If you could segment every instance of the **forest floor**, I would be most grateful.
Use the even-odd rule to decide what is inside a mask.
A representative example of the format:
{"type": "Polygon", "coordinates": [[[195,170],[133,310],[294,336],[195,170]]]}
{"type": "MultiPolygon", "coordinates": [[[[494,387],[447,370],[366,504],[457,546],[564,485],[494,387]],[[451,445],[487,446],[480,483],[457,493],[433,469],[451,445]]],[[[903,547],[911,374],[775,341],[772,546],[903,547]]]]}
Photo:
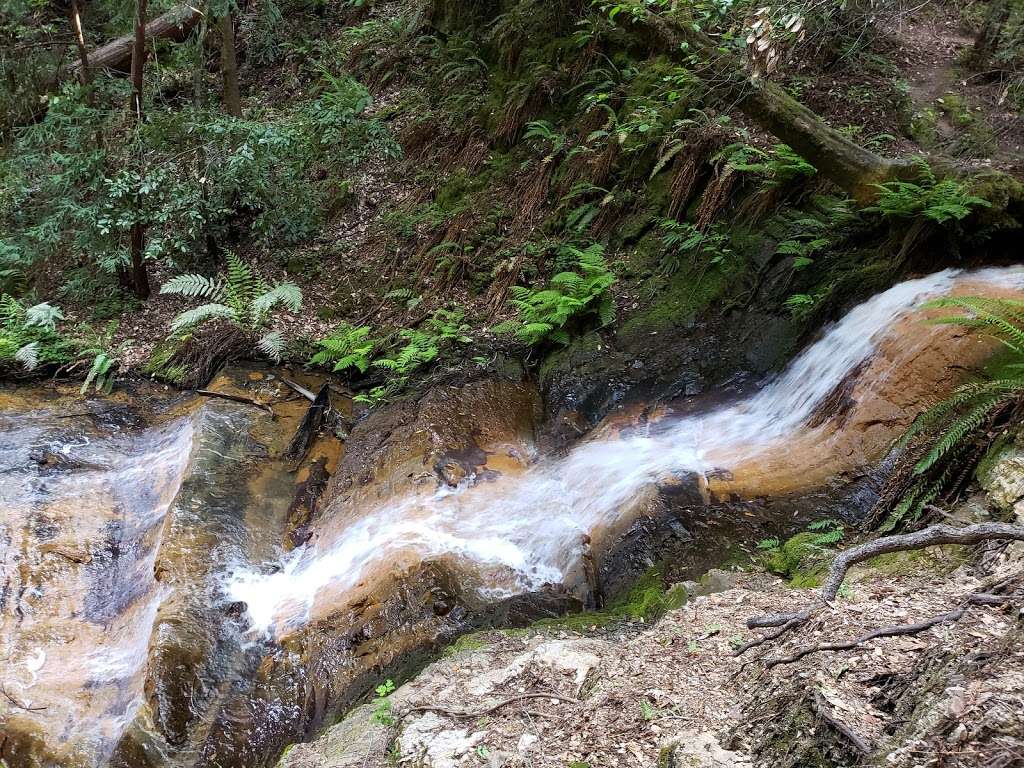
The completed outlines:
{"type": "Polygon", "coordinates": [[[724,591],[696,597],[647,628],[640,620],[608,630],[541,629],[482,632],[463,639],[451,651],[390,697],[396,729],[374,721],[374,704],[365,705],[316,741],[289,749],[281,768],[339,768],[401,764],[438,768],[461,766],[532,766],[536,768],[610,768],[614,766],[714,766],[791,765],[815,752],[831,766],[867,755],[894,766],[981,765],[1001,755],[1024,757],[1024,742],[1013,712],[1024,696],[1024,651],[1005,647],[1017,621],[1001,609],[974,609],[963,620],[913,636],[875,640],[851,651],[817,653],[767,670],[762,661],[820,643],[851,639],[874,628],[916,622],[948,611],[984,580],[1021,572],[1023,551],[997,556],[983,569],[963,564],[964,551],[891,556],[851,572],[848,592],[804,631],[736,658],[733,651],[752,636],[744,624],[751,615],[789,611],[812,597],[761,571],[717,575],[724,591]],[[998,658],[980,675],[949,673],[934,656],[939,647],[943,659],[998,658]],[[901,695],[917,688],[919,711],[908,708],[901,695]]]}

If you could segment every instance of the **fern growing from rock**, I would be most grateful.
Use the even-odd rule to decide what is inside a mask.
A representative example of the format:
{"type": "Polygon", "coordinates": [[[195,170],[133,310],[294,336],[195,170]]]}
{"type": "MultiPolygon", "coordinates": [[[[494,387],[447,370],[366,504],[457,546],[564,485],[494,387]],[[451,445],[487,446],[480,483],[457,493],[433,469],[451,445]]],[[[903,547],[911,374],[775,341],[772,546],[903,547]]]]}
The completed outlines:
{"type": "Polygon", "coordinates": [[[172,320],[170,327],[173,334],[194,329],[216,320],[225,321],[250,337],[256,349],[275,362],[280,361],[286,346],[282,331],[270,327],[274,309],[281,308],[294,312],[302,307],[302,292],[293,282],[283,282],[270,286],[256,276],[250,266],[230,251],[227,255],[227,274],[212,278],[196,274],[183,274],[169,280],[161,288],[161,293],[203,299],[205,303],[180,313],[172,320]]]}
{"type": "Polygon", "coordinates": [[[962,384],[949,396],[919,416],[907,430],[897,445],[901,449],[911,449],[914,462],[904,477],[898,499],[882,526],[882,530],[890,530],[907,521],[918,519],[928,506],[944,495],[956,490],[971,473],[980,455],[979,440],[986,427],[1007,410],[1019,404],[1024,396],[1024,301],[975,297],[953,297],[931,301],[924,307],[957,310],[956,314],[940,317],[931,322],[957,325],[977,330],[997,339],[1005,352],[989,370],[983,379],[962,384]]]}

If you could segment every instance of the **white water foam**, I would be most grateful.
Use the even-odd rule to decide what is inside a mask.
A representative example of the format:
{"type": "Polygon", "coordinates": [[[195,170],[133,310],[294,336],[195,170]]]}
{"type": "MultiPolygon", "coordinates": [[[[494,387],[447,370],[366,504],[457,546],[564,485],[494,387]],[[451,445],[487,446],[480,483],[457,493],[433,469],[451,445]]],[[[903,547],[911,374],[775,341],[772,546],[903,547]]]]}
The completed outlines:
{"type": "Polygon", "coordinates": [[[820,403],[853,371],[871,357],[892,323],[929,299],[951,292],[958,277],[1005,287],[1024,288],[1024,267],[1007,267],[965,273],[949,270],[903,282],[859,305],[827,329],[780,374],[747,400],[649,429],[648,434],[609,441],[587,440],[562,457],[541,461],[519,476],[507,476],[485,485],[440,490],[431,497],[407,497],[367,513],[333,541],[319,541],[290,553],[271,574],[245,566],[226,576],[226,591],[232,600],[245,602],[255,632],[279,632],[307,621],[318,593],[328,586],[342,591],[357,584],[370,567],[386,558],[455,556],[490,570],[508,569],[516,576],[503,587],[507,593],[562,581],[580,559],[584,534],[615,520],[620,511],[649,483],[674,471],[708,472],[721,466],[723,454],[734,463],[758,454],[802,427],[820,403]]]}

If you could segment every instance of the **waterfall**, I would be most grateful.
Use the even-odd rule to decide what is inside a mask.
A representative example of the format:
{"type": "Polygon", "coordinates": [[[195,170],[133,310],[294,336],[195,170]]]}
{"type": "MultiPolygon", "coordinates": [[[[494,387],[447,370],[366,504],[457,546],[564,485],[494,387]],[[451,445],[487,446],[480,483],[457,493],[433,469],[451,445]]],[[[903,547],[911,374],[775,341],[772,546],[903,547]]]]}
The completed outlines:
{"type": "Polygon", "coordinates": [[[958,285],[1024,288],[1024,268],[989,268],[968,273],[950,270],[903,282],[853,308],[845,317],[830,326],[784,370],[744,401],[652,426],[642,435],[616,439],[588,439],[563,456],[543,459],[519,475],[404,498],[368,512],[330,541],[318,540],[287,555],[272,574],[242,566],[227,576],[225,587],[230,599],[244,602],[255,631],[280,633],[308,621],[314,602],[325,589],[342,592],[365,579],[370,569],[442,556],[458,558],[487,576],[480,582],[495,595],[504,595],[562,581],[582,555],[581,541],[596,528],[611,524],[645,486],[674,472],[707,473],[762,454],[802,428],[829,394],[873,355],[894,324],[929,299],[957,290],[958,285]]]}
{"type": "Polygon", "coordinates": [[[47,733],[60,734],[61,764],[77,764],[79,760],[103,759],[141,705],[151,629],[164,592],[153,577],[162,523],[184,474],[190,454],[193,426],[185,419],[132,436],[116,424],[102,432],[44,408],[0,416],[0,539],[0,570],[12,588],[9,601],[0,601],[0,652],[5,690],[26,708],[12,713],[12,721],[42,722],[47,733]]]}

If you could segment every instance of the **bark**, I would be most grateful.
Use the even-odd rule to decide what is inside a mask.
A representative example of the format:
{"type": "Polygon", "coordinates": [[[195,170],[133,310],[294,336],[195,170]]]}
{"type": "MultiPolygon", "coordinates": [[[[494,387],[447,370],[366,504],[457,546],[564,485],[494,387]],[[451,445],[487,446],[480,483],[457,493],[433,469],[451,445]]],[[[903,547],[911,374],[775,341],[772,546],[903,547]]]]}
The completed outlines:
{"type": "MultiPolygon", "coordinates": [[[[193,4],[183,4],[171,10],[145,25],[145,38],[151,40],[165,39],[176,43],[185,40],[202,16],[200,9],[193,4]]],[[[87,56],[92,72],[107,69],[125,72],[131,64],[136,37],[135,32],[118,38],[88,53],[87,56]]],[[[69,67],[66,74],[78,77],[82,66],[81,61],[69,67]]]]}
{"type": "Polygon", "coordinates": [[[223,82],[223,100],[225,111],[232,116],[238,117],[242,116],[236,51],[234,37],[234,27],[230,8],[220,17],[219,26],[221,39],[220,60],[220,66],[223,82]]]}
{"type": "Polygon", "coordinates": [[[859,145],[828,125],[817,115],[771,81],[753,78],[747,73],[745,64],[738,56],[721,48],[707,35],[684,24],[676,24],[648,11],[637,21],[652,39],[654,47],[672,55],[680,55],[684,42],[690,51],[696,51],[707,64],[703,76],[714,95],[740,110],[743,114],[789,146],[817,169],[819,173],[845,191],[861,204],[871,202],[877,195],[877,184],[896,179],[914,179],[920,173],[913,161],[887,159],[859,145]]]}
{"type": "MultiPolygon", "coordinates": [[[[135,27],[135,34],[131,60],[132,106],[136,127],[140,129],[143,119],[143,90],[144,84],[143,71],[146,54],[146,20],[147,0],[137,0],[137,9],[135,27]]],[[[136,219],[131,228],[131,274],[133,291],[138,299],[143,300],[149,298],[150,288],[144,258],[145,236],[145,226],[141,218],[141,201],[137,196],[136,219]]],[[[140,177],[144,175],[145,169],[141,157],[138,168],[140,177]]]]}

